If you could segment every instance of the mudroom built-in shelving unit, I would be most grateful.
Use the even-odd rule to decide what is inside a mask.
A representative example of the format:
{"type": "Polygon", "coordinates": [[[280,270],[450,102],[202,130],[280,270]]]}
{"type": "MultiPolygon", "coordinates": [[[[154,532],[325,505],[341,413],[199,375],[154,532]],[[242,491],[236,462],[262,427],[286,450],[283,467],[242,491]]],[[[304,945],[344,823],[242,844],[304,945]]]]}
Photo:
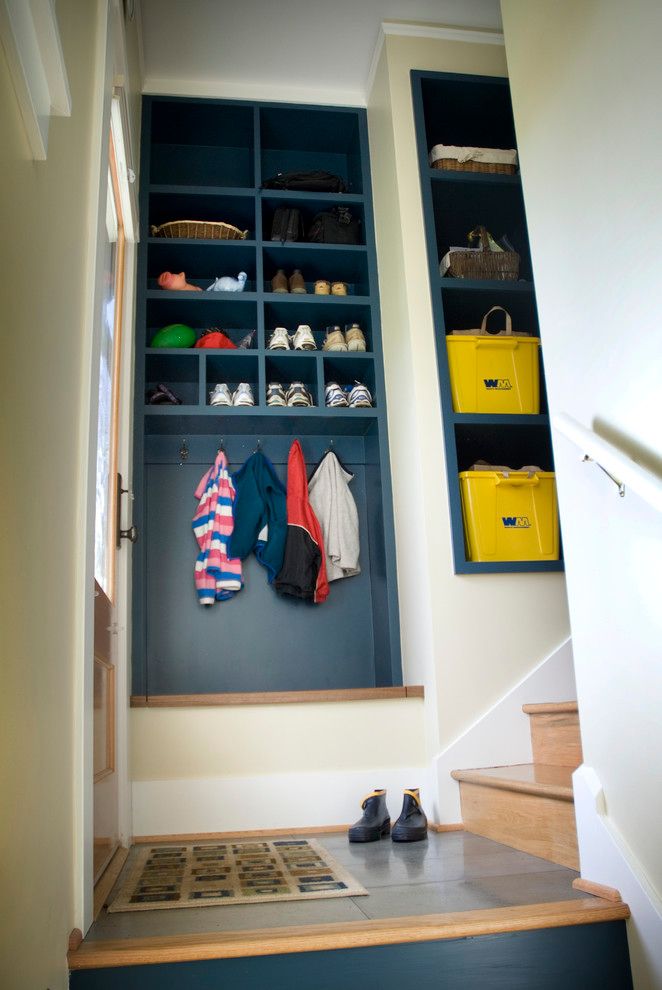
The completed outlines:
{"type": "Polygon", "coordinates": [[[134,476],[134,520],[141,536],[134,548],[133,597],[133,694],[136,705],[174,697],[390,688],[402,685],[392,511],[376,267],[365,111],[360,109],[145,96],[143,104],[141,176],[141,237],[137,275],[134,476]],[[327,602],[316,605],[277,595],[254,556],[244,562],[244,589],[231,600],[204,609],[196,600],[193,574],[198,548],[191,528],[197,485],[222,444],[233,472],[259,447],[285,481],[288,451],[295,437],[301,442],[309,474],[329,448],[354,475],[351,487],[360,517],[361,575],[333,582],[327,602]],[[306,232],[317,212],[342,204],[361,222],[361,243],[350,245],[271,241],[273,213],[281,205],[299,208],[306,232]],[[159,329],[178,322],[194,328],[198,337],[208,328],[221,328],[236,343],[255,330],[250,349],[153,348],[149,345],[159,329]],[[345,193],[288,192],[261,188],[266,179],[282,171],[322,169],[341,176],[348,187],[345,193]],[[223,221],[247,232],[245,239],[207,240],[153,236],[153,227],[181,219],[223,221]],[[206,288],[217,276],[248,274],[244,292],[163,291],[156,281],[161,271],[184,272],[189,282],[206,288]],[[373,393],[373,408],[326,408],[324,386],[330,379],[344,386],[360,380],[373,393]],[[267,407],[267,383],[304,381],[315,403],[311,408],[267,407]],[[299,324],[310,324],[318,348],[313,351],[272,351],[266,346],[273,328],[284,325],[292,334],[299,324]],[[355,323],[364,329],[366,352],[324,352],[325,327],[355,323]],[[218,382],[251,384],[256,403],[251,407],[210,406],[209,393],[218,382]],[[307,294],[274,294],[270,280],[281,267],[288,274],[300,268],[306,282],[307,294]],[[145,396],[163,382],[181,399],[181,405],[149,405],[145,396]],[[315,280],[345,281],[348,295],[314,295],[315,280]]]}
{"type": "Polygon", "coordinates": [[[429,166],[429,151],[437,144],[484,148],[516,149],[516,142],[508,79],[413,70],[411,76],[439,382],[443,421],[455,573],[554,571],[563,569],[563,560],[471,561],[466,551],[458,475],[479,460],[508,466],[536,465],[544,471],[553,471],[553,456],[543,368],[544,340],[540,349],[540,412],[534,415],[466,413],[454,412],[445,335],[453,331],[479,327],[484,314],[493,306],[501,306],[511,314],[514,328],[540,336],[523,196],[520,175],[437,169],[429,166]],[[521,256],[519,278],[512,281],[453,278],[440,275],[440,261],[451,246],[467,246],[467,233],[482,224],[497,237],[505,233],[521,256]]]}

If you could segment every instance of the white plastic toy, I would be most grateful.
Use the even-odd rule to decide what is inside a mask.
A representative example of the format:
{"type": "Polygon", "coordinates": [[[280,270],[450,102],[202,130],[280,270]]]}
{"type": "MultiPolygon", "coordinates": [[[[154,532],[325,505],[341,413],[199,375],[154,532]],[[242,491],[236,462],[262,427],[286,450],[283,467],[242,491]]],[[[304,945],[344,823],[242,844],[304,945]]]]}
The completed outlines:
{"type": "Polygon", "coordinates": [[[236,278],[229,276],[218,277],[205,291],[230,292],[243,292],[247,278],[246,272],[240,272],[236,278]]]}

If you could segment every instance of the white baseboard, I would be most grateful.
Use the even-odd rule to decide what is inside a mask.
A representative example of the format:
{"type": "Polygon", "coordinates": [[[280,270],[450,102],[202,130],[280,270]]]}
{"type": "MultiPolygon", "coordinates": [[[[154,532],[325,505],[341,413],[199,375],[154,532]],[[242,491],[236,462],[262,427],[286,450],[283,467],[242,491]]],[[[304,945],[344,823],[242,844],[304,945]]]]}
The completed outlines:
{"type": "Polygon", "coordinates": [[[402,793],[405,788],[420,787],[423,807],[427,810],[432,793],[427,770],[420,768],[401,768],[385,771],[381,769],[352,772],[273,774],[263,776],[134,781],[132,785],[133,835],[158,835],[340,825],[356,821],[361,815],[360,800],[375,788],[387,788],[387,805],[393,820],[399,815],[402,804],[402,793]]]}
{"type": "Polygon", "coordinates": [[[591,767],[582,764],[573,775],[574,798],[582,878],[617,888],[625,903],[629,905],[632,916],[627,926],[633,979],[636,990],[659,990],[662,986],[662,904],[646,880],[642,869],[622,836],[604,813],[604,799],[599,779],[591,767]]]}
{"type": "Polygon", "coordinates": [[[432,817],[439,823],[461,822],[459,786],[450,776],[451,770],[529,763],[532,759],[529,719],[522,711],[522,704],[574,700],[576,696],[571,640],[568,639],[474,723],[471,727],[444,749],[433,761],[433,773],[437,780],[438,806],[432,808],[432,817]]]}

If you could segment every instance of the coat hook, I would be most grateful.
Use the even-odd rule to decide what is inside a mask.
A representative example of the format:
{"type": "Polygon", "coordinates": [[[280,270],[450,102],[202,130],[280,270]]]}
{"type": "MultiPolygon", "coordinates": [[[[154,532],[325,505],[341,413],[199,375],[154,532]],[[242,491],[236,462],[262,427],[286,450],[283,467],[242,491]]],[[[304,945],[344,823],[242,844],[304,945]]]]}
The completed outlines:
{"type": "Polygon", "coordinates": [[[189,451],[186,439],[184,438],[181,445],[179,452],[180,460],[179,466],[183,466],[188,459],[189,455],[189,451]]]}

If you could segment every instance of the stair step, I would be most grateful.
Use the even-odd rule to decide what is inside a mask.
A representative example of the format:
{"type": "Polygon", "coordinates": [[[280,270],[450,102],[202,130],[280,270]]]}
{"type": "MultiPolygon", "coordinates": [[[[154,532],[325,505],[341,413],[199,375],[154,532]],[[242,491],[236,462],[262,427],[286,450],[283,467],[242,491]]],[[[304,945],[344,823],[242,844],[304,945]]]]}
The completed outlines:
{"type": "Polygon", "coordinates": [[[522,705],[524,713],[529,715],[532,746],[534,763],[571,767],[575,770],[583,761],[581,738],[577,702],[566,702],[522,705]]]}
{"type": "Polygon", "coordinates": [[[149,979],[149,964],[180,963],[207,960],[228,960],[298,953],[308,954],[333,949],[331,960],[339,950],[384,947],[395,944],[467,940],[480,936],[591,925],[628,919],[630,912],[626,904],[589,897],[584,899],[419,916],[246,931],[208,933],[113,940],[84,941],[77,950],[68,953],[69,968],[72,972],[72,987],[94,986],[76,979],[85,971],[118,967],[141,967],[143,979],[149,979]]]}
{"type": "Polygon", "coordinates": [[[572,768],[529,764],[515,766],[453,771],[451,776],[459,781],[462,813],[465,830],[561,865],[577,870],[579,862],[571,776],[572,768]]]}
{"type": "Polygon", "coordinates": [[[570,767],[543,765],[533,763],[510,766],[451,771],[454,779],[484,786],[566,801],[573,802],[572,773],[570,767]]]}

